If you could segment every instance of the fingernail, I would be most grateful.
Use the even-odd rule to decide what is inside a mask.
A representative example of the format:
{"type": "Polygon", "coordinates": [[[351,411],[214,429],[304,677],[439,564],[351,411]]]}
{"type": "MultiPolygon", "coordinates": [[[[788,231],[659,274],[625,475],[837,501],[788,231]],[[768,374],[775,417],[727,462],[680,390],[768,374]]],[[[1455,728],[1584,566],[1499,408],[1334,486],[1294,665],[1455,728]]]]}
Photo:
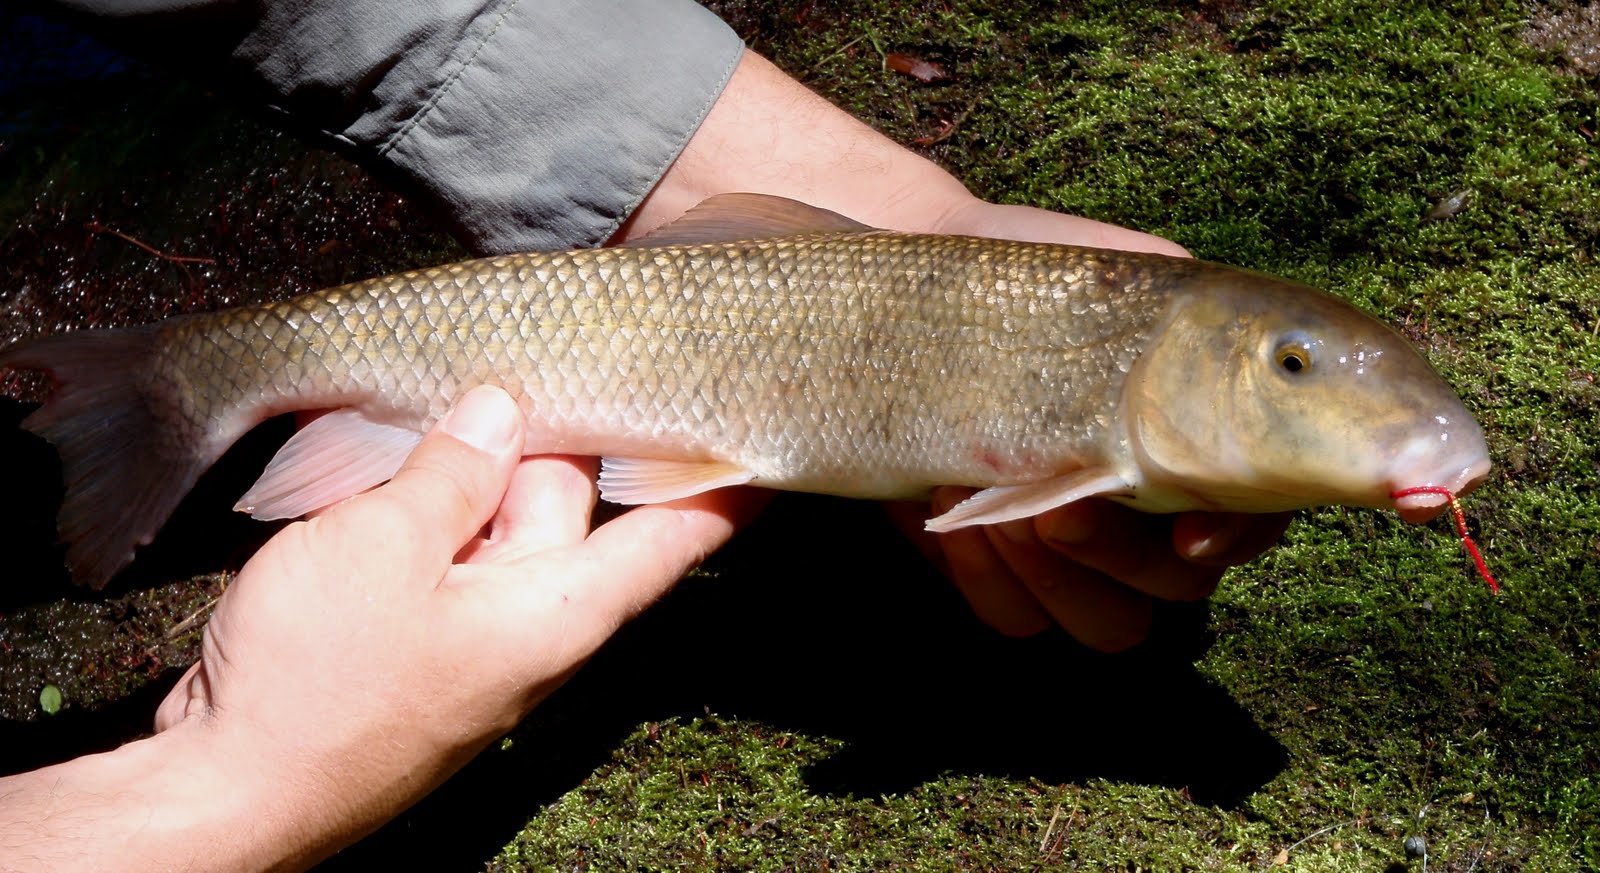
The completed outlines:
{"type": "Polygon", "coordinates": [[[1237,542],[1239,535],[1238,529],[1233,524],[1220,524],[1213,531],[1203,538],[1191,543],[1185,550],[1185,557],[1191,559],[1205,559],[1217,557],[1231,550],[1237,542]]]}
{"type": "Polygon", "coordinates": [[[1039,520],[1038,527],[1041,536],[1050,541],[1065,544],[1080,544],[1088,541],[1096,535],[1097,531],[1095,513],[1068,508],[1045,515],[1039,520]]]}
{"type": "Polygon", "coordinates": [[[469,391],[447,415],[441,424],[442,431],[484,452],[498,452],[512,438],[519,409],[503,390],[488,386],[480,386],[469,391]]]}

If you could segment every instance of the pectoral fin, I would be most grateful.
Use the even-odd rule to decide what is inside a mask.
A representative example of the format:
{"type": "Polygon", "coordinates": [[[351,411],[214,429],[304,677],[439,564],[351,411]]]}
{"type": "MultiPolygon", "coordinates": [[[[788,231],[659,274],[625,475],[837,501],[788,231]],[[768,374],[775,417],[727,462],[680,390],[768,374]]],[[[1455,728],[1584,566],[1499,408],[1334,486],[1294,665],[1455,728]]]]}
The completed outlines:
{"type": "Polygon", "coordinates": [[[372,421],[356,409],[343,409],[323,415],[296,433],[275,455],[255,484],[240,499],[234,508],[260,520],[294,518],[357,494],[391,479],[424,435],[416,430],[372,421]]]}
{"type": "Polygon", "coordinates": [[[736,465],[724,462],[621,458],[603,458],[598,481],[600,496],[610,502],[627,505],[661,503],[719,488],[747,483],[754,478],[752,473],[736,465]]]}
{"type": "Polygon", "coordinates": [[[972,525],[993,524],[1033,516],[1050,509],[1088,497],[1130,493],[1130,486],[1121,475],[1098,468],[1086,468],[1054,479],[1020,485],[991,487],[978,492],[941,515],[928,521],[925,529],[935,532],[945,532],[972,525]]]}

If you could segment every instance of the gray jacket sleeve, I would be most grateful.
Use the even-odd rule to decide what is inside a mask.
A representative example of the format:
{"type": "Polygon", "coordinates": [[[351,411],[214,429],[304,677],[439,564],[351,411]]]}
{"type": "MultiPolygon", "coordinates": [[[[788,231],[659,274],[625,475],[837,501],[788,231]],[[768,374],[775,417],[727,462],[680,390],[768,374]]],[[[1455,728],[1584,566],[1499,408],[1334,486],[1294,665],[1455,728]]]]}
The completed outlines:
{"type": "Polygon", "coordinates": [[[599,244],[614,232],[675,159],[727,82],[742,52],[742,43],[726,25],[692,0],[271,0],[69,0],[68,5],[100,18],[114,18],[145,32],[182,33],[202,65],[222,61],[296,125],[338,143],[358,160],[434,199],[446,210],[468,246],[485,253],[599,244]]]}

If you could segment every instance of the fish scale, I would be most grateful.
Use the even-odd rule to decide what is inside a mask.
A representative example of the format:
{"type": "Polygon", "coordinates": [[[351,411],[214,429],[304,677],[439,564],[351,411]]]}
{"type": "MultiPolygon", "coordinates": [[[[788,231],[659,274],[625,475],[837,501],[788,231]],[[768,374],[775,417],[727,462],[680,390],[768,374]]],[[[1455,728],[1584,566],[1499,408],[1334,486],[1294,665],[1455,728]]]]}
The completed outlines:
{"type": "MultiPolygon", "coordinates": [[[[997,383],[1017,382],[1029,409],[1104,401],[1079,388],[1068,395],[1032,375],[1042,368],[1102,382],[1101,396],[1117,392],[1118,355],[1102,342],[1073,369],[1060,348],[1002,324],[1021,298],[986,293],[1000,272],[1016,273],[1019,262],[1061,257],[1053,247],[1017,244],[986,262],[970,256],[977,240],[881,235],[688,248],[674,252],[616,249],[493,258],[355,284],[281,304],[183,320],[166,339],[175,370],[209,374],[191,390],[201,419],[222,419],[224,410],[354,405],[383,420],[425,430],[465,388],[490,381],[510,389],[534,424],[533,449],[567,451],[573,433],[587,440],[603,431],[606,451],[632,454],[662,446],[762,465],[775,485],[786,475],[855,478],[876,471],[922,479],[890,492],[896,497],[936,482],[962,482],[975,475],[968,450],[948,451],[930,470],[927,452],[957,429],[1018,447],[1061,442],[1062,433],[1008,426],[997,405],[1019,399],[974,389],[969,374],[997,383]],[[944,278],[948,291],[930,296],[917,278],[931,272],[944,278]],[[848,295],[831,278],[848,265],[856,275],[848,295]]],[[[1060,287],[1026,303],[1056,308],[1082,295],[1142,292],[1081,282],[1072,288],[1060,287]]],[[[1125,305],[1121,322],[1102,326],[1124,346],[1138,341],[1134,307],[1125,305]]],[[[1159,313],[1159,293],[1141,293],[1158,303],[1144,308],[1146,325],[1159,313]]],[[[1095,427],[1079,428],[1078,441],[1093,442],[1095,427]]],[[[1064,275],[1041,263],[1041,275],[1064,275]]]]}
{"type": "Polygon", "coordinates": [[[59,446],[68,485],[60,522],[74,576],[99,585],[146,543],[201,472],[244,433],[268,416],[301,409],[336,409],[292,437],[239,505],[262,517],[295,516],[381,482],[461,395],[478,384],[498,384],[515,397],[530,423],[525,451],[603,455],[602,495],[626,503],[653,502],[737,482],[871,498],[914,498],[941,484],[986,489],[929,525],[933,530],[1010,519],[1099,493],[1154,512],[1194,508],[1264,510],[1331,502],[1388,506],[1389,481],[1468,488],[1488,470],[1478,426],[1424,360],[1393,332],[1333,297],[1293,283],[1194,260],[1039,243],[877,231],[791,201],[737,194],[707,202],[658,238],[632,247],[498,256],[363,281],[273,304],[175,318],[150,327],[41,337],[0,351],[0,365],[52,370],[62,390],[23,424],[59,446]],[[1342,371],[1333,351],[1347,348],[1383,361],[1382,380],[1342,371]],[[121,436],[160,469],[142,470],[99,436],[121,436]],[[1300,375],[1281,366],[1285,347],[1317,366],[1300,375]],[[1396,472],[1385,451],[1411,465],[1396,472]]]}

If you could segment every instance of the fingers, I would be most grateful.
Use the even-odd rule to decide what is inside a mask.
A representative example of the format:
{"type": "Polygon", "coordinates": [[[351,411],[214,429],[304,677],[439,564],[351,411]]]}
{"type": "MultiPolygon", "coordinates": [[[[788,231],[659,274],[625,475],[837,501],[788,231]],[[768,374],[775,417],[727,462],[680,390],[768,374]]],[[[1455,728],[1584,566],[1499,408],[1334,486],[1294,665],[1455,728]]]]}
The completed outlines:
{"type": "MultiPolygon", "coordinates": [[[[968,527],[933,536],[918,529],[913,535],[932,537],[942,554],[938,564],[965,598],[976,617],[1006,636],[1023,637],[1042,632],[1050,626],[1052,618],[1035,595],[1026,587],[991,544],[982,527],[968,527]]],[[[931,508],[923,505],[917,509],[918,528],[930,513],[935,516],[944,513],[972,493],[971,489],[941,488],[935,491],[931,508]]]]}
{"type": "Polygon", "coordinates": [[[1035,592],[1025,585],[1005,559],[991,544],[983,528],[964,528],[944,535],[950,577],[980,620],[1006,636],[1025,637],[1040,633],[1050,626],[1054,617],[1035,592]]]}
{"type": "Polygon", "coordinates": [[[1268,549],[1280,539],[1293,517],[1293,513],[1251,514],[1194,512],[1180,514],[1174,520],[1172,532],[1173,548],[1190,562],[1215,567],[1227,567],[1246,563],[1268,549]]]}
{"type": "Polygon", "coordinates": [[[664,504],[634,508],[593,531],[582,547],[589,578],[579,580],[584,592],[584,608],[614,628],[638,613],[721,546],[771,499],[771,492],[750,488],[725,488],[664,504]]]}
{"type": "Polygon", "coordinates": [[[638,507],[623,514],[594,531],[585,544],[586,549],[614,557],[616,570],[633,575],[648,575],[676,579],[697,565],[728,540],[736,529],[745,523],[770,501],[772,493],[759,488],[725,488],[662,504],[638,507]]]}
{"type": "Polygon", "coordinates": [[[468,392],[444,419],[425,437],[389,483],[345,503],[313,522],[328,533],[319,539],[346,554],[368,548],[400,552],[413,577],[440,580],[459,549],[483,527],[500,504],[522,449],[523,416],[514,401],[499,388],[481,387],[468,392]]]}
{"type": "Polygon", "coordinates": [[[597,459],[572,456],[540,456],[525,459],[518,464],[502,504],[491,525],[491,544],[497,552],[528,554],[580,542],[588,535],[591,515],[597,499],[595,483],[597,459]]]}
{"type": "Polygon", "coordinates": [[[1065,557],[1135,589],[1166,600],[1193,601],[1211,595],[1222,575],[1222,567],[1195,564],[1181,557],[1171,544],[1171,517],[1152,515],[1108,502],[1091,500],[1060,507],[1035,517],[1033,527],[1042,542],[1065,557]]]}
{"type": "MultiPolygon", "coordinates": [[[[1039,540],[1029,519],[1005,524],[964,528],[939,535],[951,578],[980,620],[1009,636],[1026,636],[1041,632],[1054,622],[1086,646],[1105,652],[1122,651],[1140,642],[1148,634],[1152,613],[1150,598],[1093,570],[1067,560],[1039,540]]],[[[934,493],[933,514],[946,511],[970,493],[970,489],[941,488],[934,493]]]]}
{"type": "Polygon", "coordinates": [[[158,733],[166,730],[178,724],[188,716],[190,708],[195,702],[209,699],[209,690],[204,687],[203,661],[196,661],[187,670],[172,689],[168,693],[159,706],[154,719],[154,730],[158,733]]]}
{"type": "MultiPolygon", "coordinates": [[[[583,542],[541,551],[524,548],[518,539],[488,545],[467,564],[455,566],[452,578],[476,590],[478,599],[492,608],[491,622],[524,641],[528,650],[519,662],[546,668],[550,663],[575,664],[587,657],[619,627],[651,604],[728,539],[770,499],[770,491],[750,488],[726,488],[671,502],[634,508],[594,530],[583,542]],[[530,629],[555,627],[555,634],[530,633],[530,629]]],[[[517,537],[539,535],[524,527],[517,537]]]]}
{"type": "Polygon", "coordinates": [[[942,544],[943,536],[925,530],[927,520],[942,513],[972,494],[974,489],[967,488],[945,487],[936,490],[931,502],[916,500],[887,501],[881,504],[890,521],[937,570],[947,576],[951,574],[942,544]]]}
{"type": "MultiPolygon", "coordinates": [[[[1088,646],[1105,651],[1123,650],[1147,635],[1152,613],[1152,597],[1178,601],[1198,600],[1212,594],[1225,568],[1250,560],[1277,540],[1287,525],[1290,516],[1193,512],[1172,516],[1149,515],[1110,502],[1090,500],[1061,507],[1030,520],[956,531],[941,536],[946,570],[980,619],[1005,634],[1021,636],[1040,631],[1052,620],[1088,646]]],[[[934,513],[966,496],[964,489],[941,489],[935,496],[934,513]]]]}
{"type": "MultiPolygon", "coordinates": [[[[1040,541],[1029,519],[1005,524],[964,528],[939,535],[950,577],[981,621],[1009,636],[1026,636],[1041,632],[1054,622],[1086,646],[1105,652],[1121,651],[1138,643],[1147,635],[1153,613],[1150,598],[1092,569],[1070,561],[1040,541]]],[[[947,510],[971,493],[971,489],[943,488],[935,490],[931,512],[936,515],[947,510]]]]}
{"type": "MultiPolygon", "coordinates": [[[[637,507],[602,525],[580,542],[534,551],[517,546],[517,538],[506,541],[503,553],[494,542],[469,562],[452,567],[451,577],[478,615],[452,626],[471,628],[475,639],[499,639],[507,653],[499,661],[522,673],[520,681],[530,690],[524,706],[531,707],[605,642],[618,628],[663,595],[680,578],[722,544],[770,498],[764,489],[727,488],[664,504],[637,507]]],[[[542,536],[524,525],[515,536],[542,536]]]]}
{"type": "Polygon", "coordinates": [[[1069,561],[1038,540],[1029,519],[984,528],[988,540],[1005,563],[1056,622],[1083,644],[1100,651],[1113,652],[1125,650],[1143,640],[1148,633],[1152,617],[1151,598],[1088,567],[1069,561]]]}

